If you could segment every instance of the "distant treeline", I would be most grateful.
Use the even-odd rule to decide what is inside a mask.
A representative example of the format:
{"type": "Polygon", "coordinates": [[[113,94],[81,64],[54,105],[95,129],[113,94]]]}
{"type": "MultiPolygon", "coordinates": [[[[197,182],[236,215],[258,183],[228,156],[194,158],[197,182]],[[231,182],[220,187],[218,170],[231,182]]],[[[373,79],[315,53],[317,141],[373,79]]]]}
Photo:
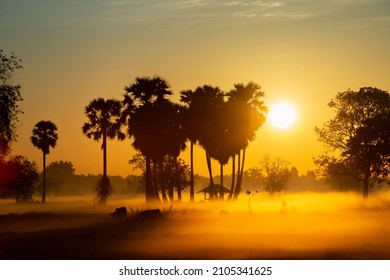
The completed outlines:
{"type": "MultiPolygon", "coordinates": [[[[94,195],[97,182],[101,179],[101,174],[93,175],[82,175],[76,174],[72,162],[62,161],[50,163],[47,168],[47,189],[48,195],[53,196],[94,195]]],[[[339,177],[330,179],[317,178],[313,171],[309,171],[305,174],[299,176],[297,168],[293,167],[288,171],[286,184],[283,187],[283,192],[316,192],[339,191],[352,191],[361,192],[361,185],[349,176],[339,177]]],[[[124,196],[130,198],[140,195],[144,195],[145,190],[144,185],[144,175],[128,175],[127,177],[117,176],[109,176],[114,192],[114,196],[124,196]]],[[[262,172],[260,168],[251,168],[243,172],[243,191],[249,191],[253,192],[257,191],[262,192],[266,191],[266,177],[262,172]]],[[[198,192],[209,184],[209,178],[204,176],[196,175],[194,177],[195,192],[198,192]]],[[[231,185],[232,175],[224,175],[223,181],[228,185],[231,185]]],[[[37,187],[37,193],[40,193],[41,183],[37,187]]],[[[215,176],[214,180],[219,182],[220,176],[215,176]]],[[[188,192],[190,188],[186,187],[183,191],[188,192]]],[[[381,186],[386,188],[386,183],[381,186]]]]}

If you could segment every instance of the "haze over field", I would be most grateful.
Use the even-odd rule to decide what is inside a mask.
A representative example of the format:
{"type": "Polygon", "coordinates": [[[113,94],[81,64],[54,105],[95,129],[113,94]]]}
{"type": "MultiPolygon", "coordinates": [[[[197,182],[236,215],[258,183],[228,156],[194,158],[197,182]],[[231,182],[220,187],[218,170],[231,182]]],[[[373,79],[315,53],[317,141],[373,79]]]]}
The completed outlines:
{"type": "Polygon", "coordinates": [[[251,214],[248,208],[248,197],[242,197],[238,203],[218,203],[176,204],[171,208],[167,206],[161,209],[165,219],[150,221],[136,220],[136,213],[146,209],[142,201],[128,200],[112,201],[106,206],[92,206],[88,198],[75,198],[65,201],[60,199],[45,205],[14,205],[1,200],[0,231],[0,258],[27,259],[162,259],[386,259],[390,258],[389,224],[385,222],[390,212],[390,194],[386,192],[373,196],[369,203],[363,204],[359,195],[348,193],[334,193],[322,194],[304,193],[293,195],[280,195],[271,199],[266,195],[255,196],[251,201],[251,214]],[[134,211],[126,221],[115,221],[106,214],[116,207],[124,205],[134,211]],[[282,201],[287,202],[287,212],[282,212],[282,201]],[[2,215],[11,212],[20,214],[2,215]]]}

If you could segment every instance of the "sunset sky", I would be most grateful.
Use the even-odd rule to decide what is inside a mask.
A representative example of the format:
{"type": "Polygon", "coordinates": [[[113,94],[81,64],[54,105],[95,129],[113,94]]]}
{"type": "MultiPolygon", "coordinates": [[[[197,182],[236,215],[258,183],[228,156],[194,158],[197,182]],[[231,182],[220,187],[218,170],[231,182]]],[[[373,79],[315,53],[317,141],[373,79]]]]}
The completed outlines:
{"type": "MultiPolygon", "coordinates": [[[[170,82],[177,101],[180,91],[207,84],[230,90],[234,83],[253,81],[261,85],[265,93],[265,102],[268,107],[279,101],[287,102],[297,109],[297,120],[293,127],[283,130],[277,129],[268,122],[258,131],[256,140],[248,146],[246,168],[258,166],[262,155],[281,156],[302,173],[314,168],[312,158],[324,151],[314,132],[314,126],[320,126],[333,115],[327,104],[336,93],[350,88],[356,90],[364,86],[372,86],[390,91],[390,0],[342,0],[316,1],[304,0],[222,1],[189,0],[185,1],[139,0],[130,1],[120,0],[0,0],[0,47],[7,55],[13,52],[23,60],[24,69],[17,72],[14,78],[22,87],[23,100],[21,107],[23,112],[17,132],[19,136],[12,153],[24,155],[41,165],[41,153],[29,141],[34,124],[41,120],[52,120],[59,128],[59,144],[48,157],[48,161],[65,160],[73,162],[77,173],[102,173],[102,155],[100,144],[82,135],[81,128],[85,121],[84,108],[91,99],[99,97],[121,99],[125,86],[133,82],[136,76],[160,75],[170,82]]],[[[108,141],[108,174],[126,176],[133,171],[128,162],[134,152],[128,139],[123,142],[108,141]]],[[[196,149],[195,173],[207,174],[203,150],[196,149]]],[[[182,157],[189,163],[189,156],[187,151],[182,157]]]]}

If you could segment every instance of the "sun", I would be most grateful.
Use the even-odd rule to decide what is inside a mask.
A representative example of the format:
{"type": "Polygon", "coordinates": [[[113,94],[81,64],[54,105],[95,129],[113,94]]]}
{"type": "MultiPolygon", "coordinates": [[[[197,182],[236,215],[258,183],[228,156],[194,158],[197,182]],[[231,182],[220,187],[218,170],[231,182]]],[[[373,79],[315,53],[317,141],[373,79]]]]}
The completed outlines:
{"type": "Polygon", "coordinates": [[[279,102],[271,106],[269,111],[268,118],[272,125],[277,128],[280,129],[286,129],[290,128],[295,124],[297,116],[295,108],[291,104],[283,102],[279,102]]]}

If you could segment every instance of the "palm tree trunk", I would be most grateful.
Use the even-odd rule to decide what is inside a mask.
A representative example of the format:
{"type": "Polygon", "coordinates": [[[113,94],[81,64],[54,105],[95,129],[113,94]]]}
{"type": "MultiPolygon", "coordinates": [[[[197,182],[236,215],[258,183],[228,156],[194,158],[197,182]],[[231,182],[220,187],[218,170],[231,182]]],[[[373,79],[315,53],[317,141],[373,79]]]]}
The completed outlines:
{"type": "Polygon", "coordinates": [[[150,156],[146,155],[145,158],[146,165],[145,174],[145,189],[146,203],[150,203],[154,202],[155,197],[154,194],[152,182],[151,173],[151,165],[150,167],[151,161],[150,156]]]}
{"type": "Polygon", "coordinates": [[[231,200],[233,196],[234,191],[235,179],[235,155],[233,155],[232,158],[232,177],[231,186],[228,198],[228,200],[231,200]]]}
{"type": "Polygon", "coordinates": [[[103,132],[103,141],[102,145],[103,155],[103,176],[104,178],[107,177],[107,136],[106,132],[103,132]]]}
{"type": "MultiPolygon", "coordinates": [[[[220,185],[223,186],[223,164],[220,164],[220,185]]],[[[220,194],[219,192],[219,197],[220,199],[224,199],[224,192],[221,190],[220,194]]]]}
{"type": "Polygon", "coordinates": [[[214,183],[212,173],[211,159],[209,154],[206,150],[206,159],[209,173],[210,181],[210,185],[214,185],[214,183]]]}
{"type": "MultiPolygon", "coordinates": [[[[236,188],[234,194],[234,199],[236,200],[241,191],[241,187],[243,174],[244,168],[245,156],[246,150],[244,147],[242,156],[241,167],[240,165],[240,161],[238,164],[238,168],[239,170],[237,179],[237,183],[236,188]]],[[[239,154],[239,158],[240,160],[240,156],[239,154]]]]}
{"type": "Polygon", "coordinates": [[[42,203],[45,203],[46,199],[46,155],[43,151],[43,182],[42,199],[42,203]]]}
{"type": "Polygon", "coordinates": [[[238,195],[237,194],[237,190],[239,187],[240,173],[241,167],[240,169],[241,163],[241,149],[238,154],[237,165],[237,180],[232,199],[235,200],[236,200],[238,195]]]}
{"type": "Polygon", "coordinates": [[[224,165],[220,164],[220,185],[223,186],[223,166],[224,165]]]}
{"type": "Polygon", "coordinates": [[[241,174],[241,182],[242,184],[242,180],[244,169],[245,158],[246,152],[246,148],[244,148],[243,151],[242,162],[240,176],[241,174]]]}
{"type": "Polygon", "coordinates": [[[190,202],[194,202],[195,201],[194,196],[194,172],[193,167],[194,169],[193,156],[193,141],[190,141],[190,166],[191,164],[190,171],[190,202]]]}

